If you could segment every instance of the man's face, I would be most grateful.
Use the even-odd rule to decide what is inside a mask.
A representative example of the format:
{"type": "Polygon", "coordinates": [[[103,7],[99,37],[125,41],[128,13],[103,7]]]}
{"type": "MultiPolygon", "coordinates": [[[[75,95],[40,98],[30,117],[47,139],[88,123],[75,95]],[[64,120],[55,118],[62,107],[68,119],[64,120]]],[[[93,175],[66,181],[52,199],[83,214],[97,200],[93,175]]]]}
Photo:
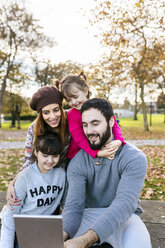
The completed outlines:
{"type": "Polygon", "coordinates": [[[99,110],[91,108],[91,109],[88,110],[83,112],[82,114],[82,118],[83,128],[85,134],[92,149],[97,150],[95,149],[100,149],[106,142],[110,137],[111,139],[111,128],[109,122],[108,124],[105,118],[99,110]]]}

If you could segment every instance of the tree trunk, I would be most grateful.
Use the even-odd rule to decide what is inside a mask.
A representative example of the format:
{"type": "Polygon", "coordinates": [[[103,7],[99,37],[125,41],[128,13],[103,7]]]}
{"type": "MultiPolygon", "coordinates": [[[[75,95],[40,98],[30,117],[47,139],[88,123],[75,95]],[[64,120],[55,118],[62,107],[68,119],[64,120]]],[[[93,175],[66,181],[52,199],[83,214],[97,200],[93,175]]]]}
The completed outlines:
{"type": "Polygon", "coordinates": [[[18,116],[17,122],[18,124],[17,129],[21,129],[20,122],[20,116],[18,116]]]}
{"type": "Polygon", "coordinates": [[[14,128],[16,126],[15,122],[16,124],[16,115],[15,111],[12,111],[11,114],[12,119],[10,128],[14,128]]]}
{"type": "Polygon", "coordinates": [[[0,92],[0,129],[1,127],[1,122],[2,108],[3,105],[4,95],[6,87],[6,78],[5,78],[2,83],[2,84],[0,92]]]}
{"type": "Polygon", "coordinates": [[[146,105],[144,101],[144,84],[142,80],[140,83],[141,92],[140,97],[141,95],[142,107],[143,117],[144,125],[144,129],[145,131],[149,131],[149,129],[147,117],[146,105]]]}
{"type": "Polygon", "coordinates": [[[137,106],[137,84],[135,81],[135,102],[134,115],[134,120],[138,120],[137,115],[138,111],[137,106]]]}
{"type": "Polygon", "coordinates": [[[17,129],[21,129],[20,124],[20,118],[21,108],[17,103],[15,108],[16,112],[17,122],[18,124],[17,129]]]}
{"type": "Polygon", "coordinates": [[[150,126],[152,126],[152,102],[150,102],[150,126]]]}

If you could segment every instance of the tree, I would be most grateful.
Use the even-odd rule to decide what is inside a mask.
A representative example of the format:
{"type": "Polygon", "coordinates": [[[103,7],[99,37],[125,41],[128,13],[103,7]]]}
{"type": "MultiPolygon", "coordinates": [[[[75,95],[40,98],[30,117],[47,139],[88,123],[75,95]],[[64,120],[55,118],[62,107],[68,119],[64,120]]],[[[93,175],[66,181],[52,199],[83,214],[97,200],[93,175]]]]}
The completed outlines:
{"type": "Polygon", "coordinates": [[[2,110],[4,114],[11,114],[12,120],[11,124],[11,128],[16,126],[16,120],[17,122],[17,128],[20,129],[20,116],[23,107],[28,109],[28,105],[26,101],[20,95],[12,93],[13,92],[8,92],[5,92],[4,100],[4,104],[2,110]]]}
{"type": "Polygon", "coordinates": [[[158,96],[157,103],[157,108],[162,109],[164,110],[164,122],[165,124],[165,95],[163,92],[158,96]]]}
{"type": "MultiPolygon", "coordinates": [[[[14,74],[13,72],[15,68],[20,69],[23,60],[22,57],[25,52],[29,52],[36,49],[39,49],[44,46],[53,46],[53,41],[42,33],[41,28],[38,24],[38,20],[34,19],[33,15],[28,12],[24,6],[24,2],[22,1],[12,0],[14,1],[4,1],[0,10],[0,64],[1,68],[0,73],[0,115],[1,117],[2,108],[4,97],[5,91],[7,87],[12,73],[12,83],[16,82],[18,74],[14,74]]],[[[0,122],[0,128],[1,126],[1,120],[0,122]]]]}
{"type": "Polygon", "coordinates": [[[102,44],[106,53],[100,64],[100,69],[101,71],[105,70],[111,81],[111,75],[115,74],[115,85],[125,88],[128,84],[134,89],[135,97],[135,120],[137,116],[137,101],[139,92],[140,96],[143,114],[144,124],[144,128],[147,132],[149,130],[146,111],[145,98],[148,88],[153,86],[154,84],[158,84],[158,78],[162,75],[164,75],[163,68],[164,70],[165,49],[164,45],[165,27],[164,19],[165,13],[165,4],[163,1],[151,0],[143,1],[145,0],[129,0],[123,4],[122,0],[117,1],[107,0],[96,0],[96,7],[92,10],[93,16],[91,20],[92,25],[97,26],[100,31],[99,32],[98,36],[101,37],[102,44]]]}
{"type": "Polygon", "coordinates": [[[36,80],[41,87],[46,85],[48,84],[52,84],[53,77],[59,80],[60,80],[65,76],[69,74],[78,74],[80,71],[82,67],[82,65],[75,63],[69,60],[64,63],[61,63],[52,65],[49,60],[47,61],[39,61],[35,60],[35,74],[36,80]]]}

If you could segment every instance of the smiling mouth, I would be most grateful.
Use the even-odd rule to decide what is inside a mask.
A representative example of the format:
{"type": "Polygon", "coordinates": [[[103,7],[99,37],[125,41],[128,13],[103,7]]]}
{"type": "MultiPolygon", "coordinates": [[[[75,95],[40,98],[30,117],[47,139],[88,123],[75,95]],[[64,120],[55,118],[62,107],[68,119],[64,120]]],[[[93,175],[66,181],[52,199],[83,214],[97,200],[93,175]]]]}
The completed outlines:
{"type": "Polygon", "coordinates": [[[58,119],[56,120],[49,121],[49,123],[53,124],[57,124],[58,123],[58,119]]]}
{"type": "Polygon", "coordinates": [[[81,103],[77,104],[76,103],[75,108],[77,108],[81,106],[81,103]]]}
{"type": "Polygon", "coordinates": [[[55,165],[46,165],[49,167],[53,167],[55,165]]]}
{"type": "Polygon", "coordinates": [[[97,141],[99,136],[100,135],[89,135],[87,136],[91,143],[92,141],[93,143],[97,141]]]}

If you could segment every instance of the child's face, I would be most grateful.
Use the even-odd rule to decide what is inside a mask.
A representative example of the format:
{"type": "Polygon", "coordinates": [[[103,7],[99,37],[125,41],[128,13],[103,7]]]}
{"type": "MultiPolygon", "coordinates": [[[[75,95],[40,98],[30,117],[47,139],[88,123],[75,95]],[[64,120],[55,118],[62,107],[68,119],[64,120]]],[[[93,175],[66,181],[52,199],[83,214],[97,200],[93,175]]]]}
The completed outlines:
{"type": "Polygon", "coordinates": [[[83,104],[88,100],[87,97],[88,93],[88,89],[87,86],[84,90],[84,91],[79,89],[76,85],[77,84],[73,84],[71,87],[71,89],[70,89],[72,93],[75,96],[71,97],[66,97],[66,101],[67,101],[70,107],[75,109],[80,110],[83,104]]]}
{"type": "Polygon", "coordinates": [[[37,158],[38,162],[38,167],[42,174],[43,173],[47,173],[49,171],[58,164],[60,157],[60,155],[54,155],[44,154],[40,151],[36,152],[35,150],[35,154],[37,158]]]}
{"type": "Polygon", "coordinates": [[[42,108],[42,116],[44,120],[49,126],[53,128],[58,127],[61,119],[61,111],[59,105],[59,104],[54,103],[52,104],[47,105],[42,108]]]}

